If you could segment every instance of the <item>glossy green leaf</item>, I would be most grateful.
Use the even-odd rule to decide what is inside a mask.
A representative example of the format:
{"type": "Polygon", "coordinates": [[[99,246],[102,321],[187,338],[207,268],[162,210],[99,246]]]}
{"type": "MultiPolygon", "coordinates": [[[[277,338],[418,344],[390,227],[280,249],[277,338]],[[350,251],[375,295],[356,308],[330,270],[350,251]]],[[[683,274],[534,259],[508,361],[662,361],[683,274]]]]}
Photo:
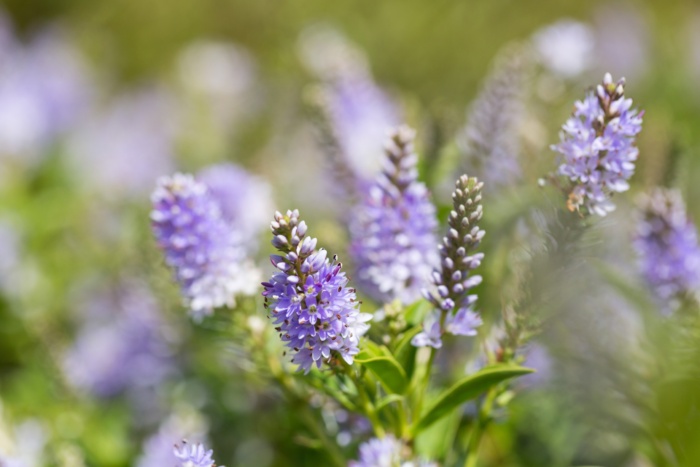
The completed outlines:
{"type": "Polygon", "coordinates": [[[421,323],[425,317],[433,307],[431,303],[424,299],[421,299],[407,306],[404,310],[404,317],[407,323],[413,326],[417,325],[421,323]]]}
{"type": "Polygon", "coordinates": [[[415,359],[417,348],[411,345],[412,338],[422,330],[422,326],[417,326],[406,331],[395,347],[394,355],[397,361],[405,371],[408,381],[412,378],[415,367],[415,359]]]}
{"type": "Polygon", "coordinates": [[[357,362],[369,369],[390,393],[402,394],[406,390],[408,383],[404,370],[394,358],[390,356],[382,356],[363,360],[356,359],[357,362]]]}
{"type": "Polygon", "coordinates": [[[404,397],[398,394],[389,394],[381,399],[376,405],[376,409],[378,412],[385,408],[387,406],[392,403],[401,401],[404,397]]]}
{"type": "Polygon", "coordinates": [[[416,433],[428,427],[464,403],[479,396],[487,391],[492,387],[510,378],[534,372],[532,369],[510,365],[503,364],[487,367],[474,374],[463,379],[442,393],[418,422],[415,429],[416,433]]]}

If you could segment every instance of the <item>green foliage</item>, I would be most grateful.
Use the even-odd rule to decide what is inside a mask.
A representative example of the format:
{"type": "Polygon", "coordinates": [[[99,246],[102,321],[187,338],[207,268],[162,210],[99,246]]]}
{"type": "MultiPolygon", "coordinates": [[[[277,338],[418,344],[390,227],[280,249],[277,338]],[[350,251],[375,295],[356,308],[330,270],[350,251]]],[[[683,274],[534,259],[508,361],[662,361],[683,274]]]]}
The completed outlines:
{"type": "Polygon", "coordinates": [[[480,396],[495,386],[506,380],[533,372],[534,370],[513,365],[502,364],[490,366],[464,378],[440,394],[437,398],[421,417],[413,430],[418,433],[452,412],[464,403],[480,396]]]}

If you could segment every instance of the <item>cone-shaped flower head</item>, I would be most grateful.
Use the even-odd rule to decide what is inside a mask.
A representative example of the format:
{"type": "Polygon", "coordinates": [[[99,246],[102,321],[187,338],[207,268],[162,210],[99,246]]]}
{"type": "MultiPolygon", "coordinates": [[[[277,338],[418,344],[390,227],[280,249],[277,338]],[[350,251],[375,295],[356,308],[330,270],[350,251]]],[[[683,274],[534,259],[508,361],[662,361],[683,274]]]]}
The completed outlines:
{"type": "Polygon", "coordinates": [[[374,438],[362,444],[359,449],[359,460],[350,462],[348,467],[436,467],[437,463],[425,461],[415,461],[406,457],[410,457],[410,450],[400,441],[391,435],[381,438],[374,438]]]}
{"type": "Polygon", "coordinates": [[[337,357],[343,358],[348,364],[352,364],[354,357],[359,351],[359,339],[369,327],[366,323],[372,316],[359,312],[354,289],[347,286],[348,280],[335,258],[331,261],[327,258],[325,249],[316,250],[317,239],[306,236],[307,227],[305,221],[300,221],[298,210],[282,214],[277,212],[271,226],[273,237],[272,243],[283,255],[270,255],[271,262],[279,271],[267,282],[263,282],[265,305],[282,339],[293,354],[292,361],[299,365],[299,369],[308,372],[314,364],[319,369],[324,361],[328,362],[337,357]]]}
{"type": "Polygon", "coordinates": [[[413,148],[414,131],[404,126],[394,131],[385,149],[386,155],[385,166],[358,206],[353,211],[349,226],[351,239],[350,251],[356,265],[358,286],[374,299],[385,303],[397,299],[406,305],[420,298],[421,289],[429,283],[431,271],[439,262],[436,248],[437,240],[434,232],[437,224],[434,207],[429,198],[429,193],[425,185],[417,180],[416,157],[413,148]]]}
{"type": "Polygon", "coordinates": [[[587,214],[595,214],[603,216],[616,208],[609,198],[616,192],[623,192],[629,189],[628,180],[633,174],[638,153],[635,143],[636,136],[641,130],[643,112],[631,108],[632,100],[624,97],[624,78],[615,83],[608,72],[601,83],[581,101],[576,102],[574,113],[561,128],[560,143],[551,147],[560,154],[560,163],[557,173],[570,181],[565,191],[568,198],[567,205],[570,211],[578,211],[584,208],[587,214]]]}
{"type": "MultiPolygon", "coordinates": [[[[687,294],[700,291],[700,246],[698,242],[696,227],[687,217],[685,205],[679,192],[665,189],[656,189],[642,199],[642,218],[638,225],[636,238],[634,244],[639,256],[642,274],[656,296],[663,301],[680,299],[687,294]]],[[[668,307],[665,311],[671,311],[668,307]]]]}
{"type": "Polygon", "coordinates": [[[182,446],[175,445],[173,452],[179,463],[178,467],[217,467],[213,458],[213,450],[207,450],[203,445],[198,443],[189,445],[186,441],[182,441],[182,446]]]}
{"type": "Polygon", "coordinates": [[[463,175],[458,179],[452,196],[453,208],[448,217],[448,232],[439,246],[441,267],[433,272],[432,278],[435,286],[435,291],[424,291],[424,295],[436,308],[435,312],[428,316],[424,325],[424,331],[415,336],[412,341],[413,345],[440,348],[442,344],[440,336],[445,331],[455,335],[476,336],[476,328],[482,324],[481,318],[472,308],[478,296],[469,293],[471,288],[481,283],[482,279],[480,275],[469,275],[472,271],[480,265],[484,254],[472,252],[479,244],[485,233],[478,225],[483,215],[483,209],[481,204],[483,184],[474,177],[463,175]]]}
{"type": "Polygon", "coordinates": [[[256,291],[259,272],[246,257],[246,249],[242,243],[241,236],[234,222],[228,221],[224,216],[221,204],[206,185],[190,175],[176,174],[172,176],[161,178],[152,196],[153,208],[151,214],[152,228],[157,241],[164,253],[167,264],[174,269],[176,278],[181,286],[183,295],[194,316],[210,314],[214,308],[223,306],[234,307],[236,294],[251,294],[256,291]]]}

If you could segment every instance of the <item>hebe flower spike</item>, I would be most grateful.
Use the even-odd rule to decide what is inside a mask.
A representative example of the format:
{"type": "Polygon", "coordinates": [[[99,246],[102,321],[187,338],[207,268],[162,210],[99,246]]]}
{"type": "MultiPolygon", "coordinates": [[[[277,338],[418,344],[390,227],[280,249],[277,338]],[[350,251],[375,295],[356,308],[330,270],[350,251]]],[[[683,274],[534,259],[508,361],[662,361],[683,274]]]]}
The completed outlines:
{"type": "Polygon", "coordinates": [[[350,227],[350,253],[356,264],[358,285],[375,300],[386,303],[397,299],[406,305],[420,298],[420,290],[429,283],[430,272],[438,263],[435,234],[436,222],[435,209],[429,198],[429,193],[424,184],[418,181],[417,158],[413,148],[415,132],[407,126],[402,126],[393,132],[385,148],[385,159],[384,168],[368,191],[360,204],[351,212],[350,227]]]}
{"type": "Polygon", "coordinates": [[[595,92],[590,92],[583,101],[577,101],[574,113],[562,127],[559,144],[553,145],[552,149],[559,153],[561,162],[556,173],[569,180],[569,187],[562,187],[567,197],[567,208],[572,211],[579,211],[584,207],[587,214],[595,214],[603,216],[616,208],[609,198],[616,192],[623,192],[629,189],[628,181],[634,172],[638,151],[634,145],[636,136],[641,130],[643,112],[631,108],[632,100],[624,97],[624,77],[615,83],[608,72],[604,78],[603,83],[597,86],[595,92]]]}
{"type": "Polygon", "coordinates": [[[353,363],[354,356],[359,352],[359,339],[369,327],[366,323],[372,316],[360,313],[354,289],[347,286],[348,280],[336,257],[329,261],[325,249],[316,250],[317,239],[306,236],[307,229],[306,222],[299,220],[299,211],[295,210],[283,214],[276,212],[270,227],[273,235],[272,244],[282,255],[270,255],[270,261],[279,271],[267,282],[263,282],[265,305],[282,339],[293,354],[292,360],[302,370],[308,373],[313,366],[320,368],[323,362],[330,362],[335,354],[349,364],[353,363]]]}
{"type": "Polygon", "coordinates": [[[448,216],[448,232],[439,246],[441,267],[433,272],[434,291],[424,290],[424,295],[436,308],[435,312],[429,316],[424,324],[424,331],[415,336],[411,343],[416,346],[429,346],[440,349],[442,343],[440,337],[443,331],[456,335],[465,335],[472,336],[476,334],[476,328],[482,324],[481,317],[471,309],[477,297],[469,292],[471,288],[481,283],[482,279],[480,275],[470,275],[471,271],[479,266],[483,258],[483,253],[472,253],[486,233],[477,225],[483,214],[483,209],[481,204],[483,183],[479,182],[477,178],[462,175],[457,181],[452,197],[453,209],[448,216]]]}

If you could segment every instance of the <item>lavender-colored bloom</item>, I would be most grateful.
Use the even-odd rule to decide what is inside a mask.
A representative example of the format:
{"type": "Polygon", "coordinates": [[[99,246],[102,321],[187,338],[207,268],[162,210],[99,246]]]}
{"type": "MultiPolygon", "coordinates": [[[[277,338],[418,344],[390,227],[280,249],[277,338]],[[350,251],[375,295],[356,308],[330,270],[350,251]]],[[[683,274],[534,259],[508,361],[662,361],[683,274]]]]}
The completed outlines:
{"type": "Polygon", "coordinates": [[[100,397],[110,397],[126,389],[135,389],[156,386],[173,372],[170,329],[163,320],[154,298],[142,283],[126,282],[113,290],[100,290],[93,292],[79,309],[79,315],[82,320],[75,342],[66,355],[63,364],[65,375],[72,385],[100,397]]]}
{"type": "Polygon", "coordinates": [[[349,467],[437,467],[436,463],[427,461],[406,459],[408,453],[408,448],[401,442],[391,435],[382,438],[374,438],[362,444],[359,449],[359,460],[349,462],[349,467]]]}
{"type": "Polygon", "coordinates": [[[77,50],[57,30],[46,30],[25,46],[11,39],[9,30],[5,32],[0,58],[0,155],[22,159],[24,163],[36,162],[52,143],[78,120],[87,108],[92,96],[92,87],[85,64],[77,50]]]}
{"type": "Polygon", "coordinates": [[[466,308],[460,308],[455,315],[448,315],[446,319],[445,328],[447,332],[454,335],[473,336],[477,334],[476,328],[484,324],[481,318],[477,313],[470,309],[466,308]]]}
{"type": "Polygon", "coordinates": [[[214,308],[223,306],[234,307],[236,293],[249,295],[255,292],[259,278],[259,272],[250,261],[235,221],[229,223],[225,217],[222,205],[207,186],[190,175],[177,174],[161,178],[152,196],[153,208],[151,215],[153,232],[169,266],[174,269],[176,278],[180,284],[186,302],[195,317],[211,314],[214,308]]]}
{"type": "Polygon", "coordinates": [[[424,295],[435,307],[434,312],[428,316],[424,325],[424,331],[416,335],[411,341],[414,346],[429,346],[440,349],[441,343],[440,336],[443,331],[456,335],[476,336],[476,328],[482,324],[481,318],[472,308],[478,296],[469,293],[470,289],[481,283],[482,279],[480,275],[469,275],[472,271],[480,265],[483,258],[483,253],[472,253],[486,233],[477,226],[483,215],[481,201],[483,184],[474,177],[463,175],[458,179],[452,196],[453,208],[448,217],[449,232],[443,239],[439,247],[441,262],[441,268],[433,271],[432,277],[435,288],[433,291],[423,290],[424,295]]]}
{"type": "Polygon", "coordinates": [[[388,97],[368,76],[343,76],[326,86],[326,102],[328,115],[335,136],[345,159],[360,181],[370,180],[381,169],[381,153],[387,131],[399,124],[399,113],[388,97]]]}
{"type": "Polygon", "coordinates": [[[442,348],[442,330],[440,321],[442,313],[438,310],[433,310],[426,318],[423,324],[423,331],[414,336],[411,342],[415,347],[424,347],[428,346],[437,349],[442,348]]]}
{"type": "Polygon", "coordinates": [[[265,304],[282,339],[293,353],[292,361],[307,373],[313,365],[320,368],[323,362],[331,360],[334,353],[351,365],[359,349],[359,339],[369,327],[366,323],[372,316],[359,312],[354,289],[347,287],[348,280],[335,258],[332,262],[327,258],[325,249],[316,250],[317,239],[306,236],[306,223],[299,220],[299,212],[288,210],[285,216],[277,212],[271,226],[274,237],[272,243],[285,256],[271,255],[271,262],[279,271],[272,276],[268,283],[263,281],[265,304]]]}
{"type": "Polygon", "coordinates": [[[483,89],[470,107],[467,124],[457,141],[465,158],[462,172],[474,173],[487,182],[488,189],[495,192],[502,188],[511,186],[521,178],[522,171],[519,163],[520,149],[519,126],[524,116],[523,95],[527,80],[526,71],[529,57],[527,51],[520,47],[513,47],[499,56],[493,70],[486,79],[483,89]]]}
{"type": "MultiPolygon", "coordinates": [[[[642,218],[639,223],[634,244],[640,258],[640,268],[646,281],[660,300],[667,302],[674,299],[679,299],[688,294],[696,293],[700,288],[700,248],[695,225],[687,218],[685,205],[679,191],[656,189],[643,199],[642,218]]],[[[670,306],[663,311],[670,312],[670,306]]]]}
{"type": "Polygon", "coordinates": [[[363,190],[381,168],[381,153],[387,131],[399,124],[401,119],[397,106],[390,98],[373,80],[364,54],[339,33],[329,27],[317,26],[305,31],[300,41],[301,58],[310,70],[322,81],[314,93],[315,105],[322,113],[320,124],[324,139],[324,149],[328,152],[338,177],[351,179],[341,181],[351,186],[344,187],[353,195],[363,190]]]}
{"type": "Polygon", "coordinates": [[[178,123],[177,118],[178,113],[171,96],[163,89],[148,88],[133,91],[115,98],[105,109],[100,109],[75,130],[70,137],[68,146],[70,161],[74,168],[74,172],[80,175],[82,183],[110,198],[141,198],[152,189],[153,180],[162,174],[171,172],[173,168],[173,157],[178,123]]]}
{"type": "Polygon", "coordinates": [[[255,250],[258,235],[268,224],[268,213],[272,211],[272,201],[271,188],[266,181],[249,173],[245,170],[231,163],[223,163],[206,168],[198,173],[197,179],[206,185],[210,193],[219,203],[223,217],[228,222],[236,229],[241,240],[249,251],[255,250]]]}
{"type": "Polygon", "coordinates": [[[561,142],[551,148],[559,153],[561,163],[558,169],[558,174],[567,178],[570,183],[567,205],[569,209],[578,211],[583,207],[590,213],[604,216],[615,208],[609,198],[616,192],[623,192],[629,189],[628,180],[633,174],[639,150],[634,146],[636,136],[641,130],[643,113],[631,108],[632,100],[624,97],[624,78],[615,83],[610,74],[606,74],[602,84],[597,86],[596,91],[589,93],[583,101],[577,101],[574,113],[563,126],[560,136],[561,142]]]}
{"type": "Polygon", "coordinates": [[[217,467],[213,458],[213,450],[207,450],[201,443],[190,444],[183,440],[182,446],[174,446],[173,453],[179,461],[180,467],[217,467]]]}
{"type": "Polygon", "coordinates": [[[355,262],[358,285],[374,299],[385,303],[397,299],[406,305],[420,298],[422,289],[428,284],[432,268],[438,264],[435,231],[436,226],[435,209],[429,198],[429,193],[425,185],[417,180],[416,155],[413,150],[414,131],[407,127],[401,127],[394,131],[386,148],[385,166],[358,206],[353,210],[349,225],[351,239],[350,253],[355,262]]]}

